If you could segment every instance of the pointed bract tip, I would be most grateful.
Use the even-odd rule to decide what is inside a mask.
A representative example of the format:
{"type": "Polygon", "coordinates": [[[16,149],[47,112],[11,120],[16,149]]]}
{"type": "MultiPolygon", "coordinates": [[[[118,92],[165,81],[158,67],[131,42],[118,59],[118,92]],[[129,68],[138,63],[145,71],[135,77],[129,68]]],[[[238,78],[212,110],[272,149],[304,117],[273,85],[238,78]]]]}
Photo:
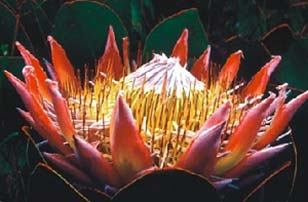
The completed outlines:
{"type": "Polygon", "coordinates": [[[212,48],[209,44],[205,51],[208,52],[206,53],[210,55],[211,51],[211,47],[212,48]]]}
{"type": "Polygon", "coordinates": [[[111,24],[108,29],[108,35],[107,39],[108,37],[107,43],[110,42],[113,44],[114,43],[116,43],[115,35],[114,30],[111,24]]]}
{"type": "Polygon", "coordinates": [[[55,40],[50,34],[49,36],[48,34],[47,39],[50,43],[55,41],[55,40]]]}
{"type": "Polygon", "coordinates": [[[30,65],[28,65],[24,66],[24,68],[22,70],[22,74],[25,75],[30,73],[34,73],[35,71],[34,67],[30,65]]]}
{"type": "Polygon", "coordinates": [[[179,58],[180,62],[180,63],[183,67],[187,64],[188,46],[188,34],[189,32],[187,28],[185,28],[182,32],[180,36],[177,40],[173,48],[172,52],[171,57],[175,57],[179,58]]]}
{"type": "Polygon", "coordinates": [[[280,62],[282,58],[280,55],[273,55],[270,57],[278,62],[280,62]]]}
{"type": "Polygon", "coordinates": [[[152,167],[152,159],[150,153],[141,136],[135,122],[132,112],[121,93],[119,93],[114,107],[110,123],[110,145],[111,153],[114,165],[116,169],[124,181],[128,182],[139,172],[145,169],[152,167]]]}
{"type": "Polygon", "coordinates": [[[114,30],[112,25],[109,25],[108,29],[110,33],[111,32],[114,33],[114,30]]]}
{"type": "Polygon", "coordinates": [[[54,81],[50,79],[46,79],[45,82],[47,85],[51,87],[52,86],[54,86],[58,87],[58,82],[54,81]]]}
{"type": "Polygon", "coordinates": [[[237,51],[233,54],[240,55],[242,58],[244,55],[242,50],[239,50],[237,51]]]}
{"type": "MultiPolygon", "coordinates": [[[[51,94],[52,94],[54,107],[58,106],[59,102],[61,102],[61,98],[60,100],[54,95],[57,95],[61,97],[62,97],[62,95],[59,90],[59,86],[57,81],[54,81],[50,79],[46,79],[45,82],[51,94]]],[[[61,116],[58,113],[63,112],[62,110],[65,110],[63,109],[57,113],[56,111],[57,117],[58,115],[61,116]]]]}
{"type": "Polygon", "coordinates": [[[278,90],[286,90],[288,86],[288,83],[284,83],[284,84],[279,85],[275,88],[278,90]]]}
{"type": "Polygon", "coordinates": [[[187,28],[185,28],[182,33],[184,37],[188,37],[189,31],[187,28]]]}
{"type": "Polygon", "coordinates": [[[219,83],[223,84],[224,88],[229,88],[230,85],[236,77],[240,66],[241,60],[242,56],[243,58],[243,53],[241,50],[237,50],[239,51],[234,52],[228,57],[219,74],[219,83]]]}
{"type": "Polygon", "coordinates": [[[7,78],[9,80],[12,82],[13,80],[17,79],[13,74],[6,70],[3,71],[4,74],[7,78]]]}
{"type": "Polygon", "coordinates": [[[22,46],[20,42],[19,41],[15,41],[15,44],[17,47],[22,46]]]}
{"type": "Polygon", "coordinates": [[[60,93],[59,91],[59,87],[58,82],[48,79],[46,79],[45,82],[51,94],[56,94],[60,93]]]}
{"type": "Polygon", "coordinates": [[[187,42],[189,34],[189,30],[186,28],[185,28],[182,33],[178,40],[185,40],[183,41],[187,42]]]}
{"type": "Polygon", "coordinates": [[[77,150],[78,148],[83,140],[83,139],[76,135],[73,136],[74,143],[76,147],[77,150]]]}
{"type": "MultiPolygon", "coordinates": [[[[270,75],[273,71],[274,71],[280,62],[281,60],[281,56],[277,55],[273,55],[268,65],[269,65],[268,70],[270,75]]],[[[267,64],[266,65],[267,67],[267,64]]]]}

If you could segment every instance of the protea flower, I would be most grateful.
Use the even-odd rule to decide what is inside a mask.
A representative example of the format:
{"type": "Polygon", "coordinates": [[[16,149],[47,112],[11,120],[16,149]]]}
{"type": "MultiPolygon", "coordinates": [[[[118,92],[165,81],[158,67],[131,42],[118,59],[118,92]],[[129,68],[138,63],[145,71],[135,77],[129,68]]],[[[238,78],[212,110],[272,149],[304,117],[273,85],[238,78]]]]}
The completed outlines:
{"type": "Polygon", "coordinates": [[[138,177],[164,168],[178,168],[203,176],[218,188],[252,170],[258,165],[271,158],[288,147],[288,143],[272,146],[275,141],[284,131],[296,110],[308,97],[308,90],[285,104],[287,83],[278,87],[279,94],[265,92],[269,77],[281,60],[281,56],[273,56],[247,84],[236,80],[238,70],[243,53],[239,51],[233,53],[222,67],[210,63],[210,45],[194,63],[190,69],[187,64],[188,50],[187,46],[188,30],[184,30],[175,45],[170,58],[163,54],[155,54],[152,60],[138,67],[135,71],[131,72],[128,56],[128,38],[123,39],[123,61],[120,57],[112,27],[110,27],[104,54],[99,60],[95,73],[85,67],[83,79],[79,70],[75,72],[64,50],[52,36],[47,37],[51,47],[52,64],[45,63],[52,78],[48,78],[39,61],[17,41],[16,45],[27,65],[23,68],[24,83],[6,70],[5,75],[16,89],[28,110],[17,109],[20,113],[39,134],[47,140],[55,153],[44,153],[45,157],[56,166],[74,176],[79,183],[98,187],[102,190],[112,187],[116,191],[138,177]]]}

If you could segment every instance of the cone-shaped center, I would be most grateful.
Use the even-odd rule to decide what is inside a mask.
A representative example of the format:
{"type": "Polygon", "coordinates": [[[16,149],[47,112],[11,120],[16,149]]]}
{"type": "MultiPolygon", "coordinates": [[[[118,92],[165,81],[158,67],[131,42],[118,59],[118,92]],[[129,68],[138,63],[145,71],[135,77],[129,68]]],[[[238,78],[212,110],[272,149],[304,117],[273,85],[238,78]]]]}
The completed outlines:
{"type": "Polygon", "coordinates": [[[204,84],[196,79],[192,74],[183,67],[181,65],[178,58],[169,58],[164,55],[155,54],[153,59],[150,62],[143,65],[134,72],[125,77],[125,81],[126,85],[132,86],[133,88],[138,89],[143,88],[144,92],[153,91],[158,94],[167,93],[165,94],[169,95],[175,92],[177,97],[183,96],[183,92],[187,96],[192,89],[199,91],[204,90],[204,84]]]}

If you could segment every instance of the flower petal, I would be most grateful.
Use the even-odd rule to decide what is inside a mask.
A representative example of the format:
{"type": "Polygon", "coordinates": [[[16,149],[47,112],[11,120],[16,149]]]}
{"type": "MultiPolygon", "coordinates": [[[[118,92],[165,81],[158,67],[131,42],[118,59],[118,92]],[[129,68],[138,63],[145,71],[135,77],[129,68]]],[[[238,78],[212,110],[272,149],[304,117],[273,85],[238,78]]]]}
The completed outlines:
{"type": "Polygon", "coordinates": [[[72,137],[74,137],[75,149],[75,153],[79,161],[81,167],[85,170],[87,170],[93,179],[97,179],[101,184],[107,184],[112,186],[116,186],[118,183],[117,175],[116,175],[115,171],[108,161],[105,159],[101,152],[96,149],[89,143],[76,135],[72,137]]]}
{"type": "Polygon", "coordinates": [[[48,36],[48,40],[50,44],[51,50],[52,61],[54,69],[54,71],[56,74],[57,79],[62,89],[66,91],[66,93],[71,92],[76,92],[78,88],[78,83],[76,78],[74,74],[74,69],[66,54],[65,50],[62,47],[52,36],[48,36]]]}
{"type": "Polygon", "coordinates": [[[43,152],[43,154],[50,162],[58,167],[65,172],[71,175],[77,180],[82,183],[84,183],[87,185],[93,185],[93,183],[91,179],[82,171],[74,165],[69,162],[65,157],[59,154],[55,154],[43,152]]]}
{"type": "Polygon", "coordinates": [[[206,80],[208,76],[208,69],[210,56],[211,48],[209,45],[208,47],[202,54],[195,62],[190,72],[191,72],[191,74],[195,76],[198,80],[203,81],[201,80],[206,80]]]}
{"type": "Polygon", "coordinates": [[[208,177],[212,172],[217,158],[216,158],[221,141],[221,131],[226,122],[228,118],[231,106],[232,105],[228,102],[225,103],[211,115],[197,132],[196,137],[190,144],[190,145],[184,154],[183,154],[178,162],[177,166],[193,171],[193,172],[202,174],[208,177]]]}
{"type": "Polygon", "coordinates": [[[275,69],[278,65],[281,59],[281,56],[273,56],[273,57],[270,62],[266,63],[261,69],[260,71],[256,73],[249,83],[247,85],[243,91],[243,97],[249,96],[256,96],[264,93],[265,90],[269,80],[271,74],[275,69]]]}
{"type": "Polygon", "coordinates": [[[148,168],[152,167],[152,161],[150,156],[150,152],[144,143],[136,126],[132,113],[127,104],[124,100],[121,94],[119,94],[116,101],[113,112],[110,125],[110,136],[111,152],[114,164],[114,165],[119,173],[126,182],[130,181],[137,173],[148,168]]]}
{"type": "Polygon", "coordinates": [[[226,88],[228,88],[236,76],[239,69],[240,63],[240,61],[243,56],[243,54],[241,50],[238,51],[230,55],[226,62],[222,68],[219,75],[219,82],[226,88]]]}
{"type": "Polygon", "coordinates": [[[224,175],[224,177],[235,178],[239,177],[244,174],[248,171],[252,169],[273,157],[277,155],[284,150],[290,145],[286,143],[287,144],[283,144],[276,146],[267,148],[260,151],[258,151],[246,157],[238,164],[234,167],[227,171],[224,175]]]}
{"type": "Polygon", "coordinates": [[[28,90],[23,82],[10,73],[4,70],[4,74],[15,88],[18,93],[21,97],[23,101],[23,102],[30,113],[35,123],[35,126],[34,126],[42,137],[48,140],[48,141],[51,146],[59,151],[64,154],[68,154],[72,152],[71,151],[70,148],[65,145],[64,144],[64,139],[63,137],[59,135],[58,131],[52,122],[44,111],[42,107],[32,95],[28,90]]]}
{"type": "Polygon", "coordinates": [[[231,106],[230,102],[226,102],[221,106],[208,118],[207,119],[205,123],[204,123],[200,129],[201,130],[205,130],[210,128],[222,122],[223,122],[227,121],[231,107],[231,106]]]}
{"type": "Polygon", "coordinates": [[[224,125],[228,118],[231,106],[230,102],[226,102],[209,117],[197,132],[196,137],[190,144],[190,145],[186,151],[181,157],[177,165],[179,167],[193,171],[193,172],[202,174],[206,176],[210,176],[212,172],[217,159],[218,148],[219,148],[221,141],[221,131],[224,125]],[[218,127],[222,125],[222,128],[218,127]]]}
{"type": "Polygon", "coordinates": [[[47,78],[47,76],[39,62],[37,58],[36,58],[21,44],[17,41],[16,42],[16,46],[22,56],[24,60],[26,65],[30,65],[30,66],[34,67],[34,73],[39,85],[39,89],[41,93],[42,96],[47,99],[50,100],[50,97],[49,92],[45,83],[45,81],[47,78]]]}
{"type": "Polygon", "coordinates": [[[189,32],[188,29],[185,28],[182,33],[181,35],[178,39],[174,47],[172,52],[171,57],[178,57],[180,59],[180,63],[183,67],[187,64],[188,50],[188,36],[189,32]]]}
{"type": "MultiPolygon", "coordinates": [[[[306,91],[290,101],[286,104],[280,103],[278,105],[270,126],[265,132],[257,141],[253,148],[257,150],[259,150],[263,148],[274,141],[283,131],[287,126],[289,122],[290,121],[297,110],[308,98],[308,91],[306,91]]],[[[284,100],[285,95],[281,95],[283,100],[284,100]]]]}
{"type": "Polygon", "coordinates": [[[23,110],[19,108],[17,108],[17,110],[20,114],[31,126],[35,128],[35,130],[37,130],[35,124],[35,122],[30,113],[23,110]]]}
{"type": "Polygon", "coordinates": [[[59,125],[63,135],[68,142],[71,147],[74,148],[73,137],[74,133],[75,135],[75,130],[71,120],[66,100],[62,97],[62,95],[59,90],[57,82],[48,79],[47,78],[46,83],[50,91],[51,96],[53,105],[57,119],[57,121],[59,125]]]}
{"type": "Polygon", "coordinates": [[[225,148],[225,151],[230,151],[232,152],[228,155],[219,159],[215,167],[215,174],[220,175],[233,167],[237,164],[243,159],[247,152],[251,147],[256,137],[262,122],[264,119],[268,108],[275,98],[274,94],[271,94],[270,96],[249,110],[244,116],[241,121],[239,125],[235,130],[235,131],[231,136],[225,148]]]}
{"type": "Polygon", "coordinates": [[[216,161],[216,156],[221,143],[221,133],[224,126],[226,122],[222,122],[208,129],[198,131],[195,138],[193,139],[185,153],[181,157],[177,164],[177,166],[202,175],[209,176],[211,175],[215,165],[216,161]]]}
{"type": "Polygon", "coordinates": [[[39,84],[36,76],[35,75],[34,71],[35,71],[33,67],[28,65],[24,67],[22,71],[23,76],[24,76],[27,87],[27,88],[30,92],[35,98],[38,102],[38,103],[42,103],[41,100],[41,92],[39,88],[39,84]]]}
{"type": "Polygon", "coordinates": [[[97,73],[103,72],[109,74],[110,72],[113,76],[114,80],[119,80],[124,74],[124,68],[122,62],[121,56],[120,56],[116,41],[114,32],[112,26],[109,26],[109,29],[107,41],[105,46],[105,50],[103,55],[102,56],[99,60],[98,65],[99,70],[97,73]]]}

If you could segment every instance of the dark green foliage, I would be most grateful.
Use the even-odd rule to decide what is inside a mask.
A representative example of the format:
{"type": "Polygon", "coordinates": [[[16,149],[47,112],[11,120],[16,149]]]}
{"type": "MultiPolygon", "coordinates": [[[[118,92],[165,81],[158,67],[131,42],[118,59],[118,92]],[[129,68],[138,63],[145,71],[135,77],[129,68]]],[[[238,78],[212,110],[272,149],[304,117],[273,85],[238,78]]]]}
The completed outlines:
{"type": "Polygon", "coordinates": [[[0,141],[0,201],[28,201],[28,185],[31,171],[38,162],[42,160],[38,153],[38,151],[35,146],[33,140],[24,134],[20,132],[15,132],[8,135],[0,141]]]}
{"type": "Polygon", "coordinates": [[[21,72],[24,65],[23,59],[21,57],[9,56],[0,56],[0,72],[1,70],[0,79],[0,112],[1,110],[0,117],[1,124],[0,126],[0,130],[2,134],[0,136],[0,140],[6,135],[19,129],[24,122],[17,112],[16,108],[17,106],[22,107],[23,105],[20,99],[18,99],[18,94],[10,84],[2,72],[5,70],[7,70],[11,72],[19,78],[23,77],[21,72]]]}
{"type": "Polygon", "coordinates": [[[278,77],[280,81],[288,82],[290,86],[293,86],[304,90],[308,88],[308,80],[307,82],[308,74],[308,65],[307,67],[308,61],[308,38],[306,39],[299,39],[294,42],[290,47],[289,50],[282,55],[283,59],[278,72],[278,77]]]}
{"type": "MultiPolygon", "coordinates": [[[[12,55],[16,54],[14,43],[17,40],[23,43],[30,48],[31,48],[31,43],[29,38],[23,26],[22,25],[18,25],[20,22],[20,16],[16,15],[9,7],[0,3],[0,27],[1,33],[0,38],[0,42],[2,46],[5,45],[8,47],[8,54],[9,54],[12,55]]],[[[7,53],[2,52],[2,54],[7,54],[7,53]]]]}
{"type": "Polygon", "coordinates": [[[67,181],[49,166],[45,164],[40,164],[34,169],[29,185],[29,201],[37,202],[42,201],[46,201],[50,202],[55,201],[71,201],[82,202],[88,200],[67,181]],[[42,179],[45,179],[43,184],[42,179]]]}
{"type": "Polygon", "coordinates": [[[167,18],[156,26],[153,29],[147,37],[146,40],[143,51],[143,55],[145,60],[151,59],[153,52],[158,53],[162,52],[170,56],[173,47],[177,39],[185,28],[188,28],[189,32],[188,45],[189,43],[189,54],[191,58],[197,57],[201,55],[203,51],[207,48],[207,37],[199,17],[196,9],[188,9],[190,10],[185,10],[172,16],[167,18]]]}
{"type": "Polygon", "coordinates": [[[61,43],[67,52],[73,64],[77,67],[83,67],[84,64],[91,62],[100,57],[103,53],[108,32],[109,25],[112,25],[117,38],[118,46],[121,47],[122,38],[127,35],[125,28],[120,19],[110,8],[101,3],[86,1],[80,1],[73,3],[66,3],[60,8],[55,19],[54,27],[52,35],[61,43]],[[83,36],[81,41],[80,36],[83,36]]]}

